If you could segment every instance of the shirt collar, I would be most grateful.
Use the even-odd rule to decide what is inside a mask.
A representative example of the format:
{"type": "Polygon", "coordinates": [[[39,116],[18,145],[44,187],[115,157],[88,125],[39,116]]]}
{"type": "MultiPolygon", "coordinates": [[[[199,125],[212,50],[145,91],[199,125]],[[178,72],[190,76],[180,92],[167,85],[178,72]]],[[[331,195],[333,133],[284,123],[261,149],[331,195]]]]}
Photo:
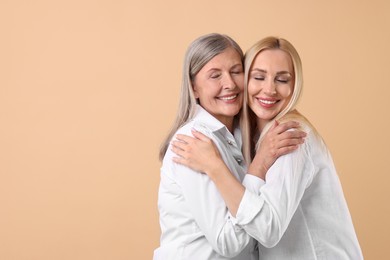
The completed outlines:
{"type": "Polygon", "coordinates": [[[215,132],[225,128],[227,129],[225,125],[218,120],[208,112],[207,112],[204,108],[197,104],[196,106],[197,106],[196,112],[194,118],[194,120],[198,120],[207,125],[208,128],[213,132],[215,132]]]}
{"type": "Polygon", "coordinates": [[[208,112],[202,107],[201,106],[197,104],[196,112],[194,118],[192,119],[199,122],[201,127],[201,125],[208,126],[206,127],[209,131],[214,132],[219,132],[228,140],[232,142],[236,142],[239,147],[241,148],[242,142],[242,138],[240,129],[236,123],[235,121],[235,124],[233,132],[234,135],[232,135],[224,124],[218,120],[208,112]]]}

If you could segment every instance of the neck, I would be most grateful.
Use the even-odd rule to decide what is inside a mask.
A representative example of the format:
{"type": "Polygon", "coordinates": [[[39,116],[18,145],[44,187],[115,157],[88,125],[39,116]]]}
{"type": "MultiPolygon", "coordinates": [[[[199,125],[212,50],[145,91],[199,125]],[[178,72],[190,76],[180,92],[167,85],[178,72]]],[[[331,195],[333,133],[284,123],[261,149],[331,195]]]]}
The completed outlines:
{"type": "Polygon", "coordinates": [[[234,116],[233,118],[225,119],[222,123],[226,126],[230,133],[231,132],[233,135],[234,125],[234,116]]]}
{"type": "Polygon", "coordinates": [[[260,132],[261,133],[266,125],[270,122],[269,120],[265,120],[258,118],[257,119],[257,127],[260,132]]]}

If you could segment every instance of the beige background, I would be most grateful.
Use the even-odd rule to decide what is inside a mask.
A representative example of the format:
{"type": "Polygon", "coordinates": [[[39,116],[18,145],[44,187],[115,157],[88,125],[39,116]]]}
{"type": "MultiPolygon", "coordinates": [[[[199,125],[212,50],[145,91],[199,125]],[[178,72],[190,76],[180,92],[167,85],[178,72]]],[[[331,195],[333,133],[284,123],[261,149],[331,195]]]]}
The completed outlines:
{"type": "Polygon", "coordinates": [[[387,0],[275,1],[217,1],[201,0],[144,1],[118,0],[22,1],[0,0],[0,248],[0,259],[21,260],[151,259],[153,251],[159,244],[159,228],[156,202],[159,177],[158,147],[171,124],[177,107],[182,58],[187,45],[197,36],[211,32],[225,33],[236,39],[244,50],[263,36],[276,35],[289,39],[300,52],[304,64],[305,88],[300,110],[312,120],[327,142],[335,160],[361,245],[366,259],[383,259],[387,257],[390,209],[388,185],[390,180],[388,122],[390,39],[390,5],[387,0]]]}

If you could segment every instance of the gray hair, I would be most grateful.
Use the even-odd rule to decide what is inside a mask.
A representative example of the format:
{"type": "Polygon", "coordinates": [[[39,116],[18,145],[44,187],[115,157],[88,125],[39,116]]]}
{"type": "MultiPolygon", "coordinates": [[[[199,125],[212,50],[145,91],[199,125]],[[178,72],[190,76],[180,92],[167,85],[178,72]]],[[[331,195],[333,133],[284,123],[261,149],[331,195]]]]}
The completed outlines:
{"type": "Polygon", "coordinates": [[[192,83],[199,71],[213,58],[224,51],[228,48],[234,48],[240,56],[242,61],[244,56],[242,50],[236,42],[230,37],[226,35],[214,33],[212,33],[200,37],[196,39],[191,43],[186,52],[182,72],[182,76],[181,91],[178,111],[174,122],[169,133],[162,143],[159,154],[159,159],[162,160],[168,148],[170,141],[178,129],[194,117],[196,110],[197,99],[195,98],[192,83]]]}

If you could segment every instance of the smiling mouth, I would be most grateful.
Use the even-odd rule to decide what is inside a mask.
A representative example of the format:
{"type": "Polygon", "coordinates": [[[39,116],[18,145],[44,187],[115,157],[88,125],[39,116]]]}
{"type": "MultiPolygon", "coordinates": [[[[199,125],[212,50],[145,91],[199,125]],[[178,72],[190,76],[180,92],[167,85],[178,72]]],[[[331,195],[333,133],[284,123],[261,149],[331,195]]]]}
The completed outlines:
{"type": "Polygon", "coordinates": [[[258,99],[259,102],[263,104],[269,105],[273,105],[273,104],[277,103],[277,100],[272,101],[270,100],[258,99]]]}
{"type": "Polygon", "coordinates": [[[219,97],[217,98],[225,101],[229,101],[234,99],[239,95],[237,94],[230,96],[219,97]]]}

